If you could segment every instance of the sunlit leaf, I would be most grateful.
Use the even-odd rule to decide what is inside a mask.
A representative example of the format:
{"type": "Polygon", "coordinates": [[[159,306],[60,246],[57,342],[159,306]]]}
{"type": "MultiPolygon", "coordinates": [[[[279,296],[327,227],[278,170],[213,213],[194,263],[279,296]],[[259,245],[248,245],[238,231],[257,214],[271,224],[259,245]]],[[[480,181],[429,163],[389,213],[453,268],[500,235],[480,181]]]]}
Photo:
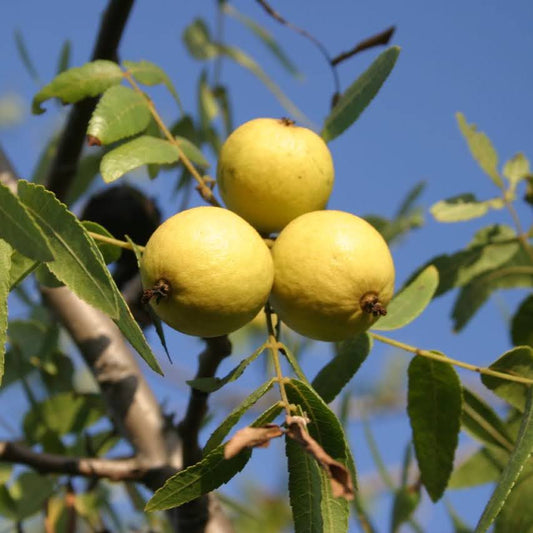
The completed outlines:
{"type": "Polygon", "coordinates": [[[510,182],[513,188],[516,187],[517,183],[524,179],[531,174],[530,163],[523,153],[517,153],[509,160],[505,164],[503,168],[503,174],[510,182]]]}
{"type": "Polygon", "coordinates": [[[372,340],[366,332],[355,337],[341,342],[336,345],[336,356],[320,370],[312,382],[313,387],[326,403],[330,403],[341,391],[359,369],[371,350],[372,344],[372,340]]]}
{"type": "Polygon", "coordinates": [[[179,147],[187,158],[192,162],[199,166],[205,167],[209,167],[210,165],[200,149],[189,140],[184,137],[176,136],[175,138],[177,142],[179,147]]]}
{"type": "Polygon", "coordinates": [[[21,254],[17,250],[13,250],[11,257],[10,284],[10,291],[14,288],[32,272],[36,269],[39,264],[40,263],[21,254]]]}
{"type": "Polygon", "coordinates": [[[40,227],[35,222],[22,202],[4,185],[0,183],[0,237],[11,245],[14,249],[18,250],[24,255],[38,261],[50,261],[54,259],[54,256],[47,240],[40,227]]]}
{"type": "Polygon", "coordinates": [[[462,403],[461,385],[456,373],[451,365],[415,355],[409,366],[408,401],[408,413],[413,433],[414,446],[423,484],[434,502],[440,499],[447,485],[453,466],[453,462],[459,434],[462,403]]]}
{"type": "MultiPolygon", "coordinates": [[[[118,260],[122,254],[122,250],[120,247],[95,239],[94,239],[101,253],[105,263],[108,264],[112,263],[118,260]]],[[[112,234],[105,228],[96,222],[90,221],[81,221],[82,224],[86,231],[98,234],[108,238],[114,238],[112,234]]]]}
{"type": "Polygon", "coordinates": [[[497,485],[488,502],[476,527],[475,533],[482,533],[487,531],[505,503],[518,478],[530,456],[533,449],[533,390],[530,386],[527,390],[527,398],[525,404],[525,408],[515,446],[504,468],[497,485]]]}
{"type": "Polygon", "coordinates": [[[7,300],[10,289],[10,281],[11,259],[12,249],[8,243],[1,239],[0,240],[0,385],[1,385],[4,372],[5,351],[6,337],[8,318],[8,311],[7,300]]]}
{"type": "Polygon", "coordinates": [[[80,222],[53,194],[40,185],[36,185],[20,180],[18,185],[19,197],[47,237],[55,257],[48,265],[52,273],[82,299],[114,318],[118,316],[117,302],[114,289],[115,285],[104,263],[100,254],[93,249],[88,236],[80,222]]]}
{"type": "Polygon", "coordinates": [[[168,164],[175,163],[179,158],[179,154],[177,148],[169,141],[149,136],[141,136],[120,146],[109,152],[103,157],[100,170],[104,181],[108,183],[115,181],[126,173],[141,166],[149,164],[168,164]]]}
{"type": "Polygon", "coordinates": [[[521,304],[513,317],[511,327],[511,334],[513,345],[528,345],[533,347],[533,295],[529,295],[521,304]]]}
{"type": "Polygon", "coordinates": [[[354,123],[363,111],[370,103],[376,95],[392,70],[400,53],[400,47],[394,46],[381,53],[368,69],[345,91],[325,120],[321,134],[326,142],[330,142],[346,130],[350,125],[354,123]]]}
{"type": "Polygon", "coordinates": [[[464,221],[480,217],[486,214],[489,209],[502,209],[505,205],[501,198],[497,198],[485,201],[478,201],[473,194],[467,193],[443,200],[433,205],[430,210],[435,219],[441,222],[453,222],[464,221]]]}
{"type": "MultiPolygon", "coordinates": [[[[518,346],[506,352],[497,360],[489,366],[490,369],[501,372],[533,379],[533,348],[529,346],[518,346]]],[[[481,375],[481,380],[485,386],[501,398],[523,412],[525,407],[527,392],[531,386],[487,375],[481,375]]]]}
{"type": "Polygon", "coordinates": [[[420,315],[431,301],[435,293],[439,283],[439,276],[438,271],[432,264],[424,270],[412,281],[399,292],[394,297],[387,307],[387,315],[379,319],[372,327],[372,329],[379,330],[393,330],[403,327],[411,322],[420,315]]]}
{"type": "Polygon", "coordinates": [[[40,106],[43,102],[51,98],[58,98],[64,103],[74,103],[85,98],[97,96],[114,85],[120,84],[123,78],[123,74],[120,68],[116,63],[106,60],[97,60],[78,67],[72,68],[57,75],[50,83],[46,85],[34,96],[32,104],[32,112],[35,114],[42,114],[45,110],[40,106]]]}
{"type": "Polygon", "coordinates": [[[132,89],[118,84],[106,90],[100,99],[92,115],[88,125],[87,134],[92,141],[90,142],[106,145],[137,134],[145,130],[150,120],[151,116],[146,99],[132,89]]]}
{"type": "Polygon", "coordinates": [[[478,132],[475,124],[468,124],[462,113],[456,113],[456,117],[460,131],[467,142],[469,148],[472,155],[482,169],[499,188],[503,187],[503,182],[498,172],[498,156],[489,138],[482,132],[478,132]]]}
{"type": "Polygon", "coordinates": [[[172,82],[164,70],[160,67],[151,62],[144,60],[138,62],[124,61],[122,63],[139,83],[144,85],[151,86],[162,84],[167,88],[176,101],[180,109],[182,109],[182,105],[178,94],[172,82]]]}
{"type": "Polygon", "coordinates": [[[448,485],[448,489],[460,489],[472,487],[495,482],[497,481],[508,459],[509,453],[500,448],[490,448],[484,447],[470,455],[467,459],[460,463],[452,473],[448,485]]]}

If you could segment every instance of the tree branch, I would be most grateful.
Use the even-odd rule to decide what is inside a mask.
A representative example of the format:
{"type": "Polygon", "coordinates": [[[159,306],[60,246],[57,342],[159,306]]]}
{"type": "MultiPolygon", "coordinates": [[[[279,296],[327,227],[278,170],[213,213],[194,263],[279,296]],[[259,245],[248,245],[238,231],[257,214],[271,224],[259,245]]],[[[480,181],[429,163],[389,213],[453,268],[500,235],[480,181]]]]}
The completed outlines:
{"type": "Polygon", "coordinates": [[[334,66],[364,50],[377,46],[388,44],[395,30],[395,26],[391,26],[391,27],[358,43],[353,49],[342,53],[332,59],[330,63],[334,66]]]}
{"type": "MultiPolygon", "coordinates": [[[[54,192],[60,200],[65,197],[73,177],[76,173],[86,134],[87,125],[97,102],[96,98],[83,100],[72,107],[62,134],[55,157],[50,166],[45,182],[48,188],[54,192]]],[[[133,0],[110,0],[107,8],[103,15],[101,24],[91,60],[104,59],[117,61],[117,50],[128,18],[133,4],[133,0]]]]}

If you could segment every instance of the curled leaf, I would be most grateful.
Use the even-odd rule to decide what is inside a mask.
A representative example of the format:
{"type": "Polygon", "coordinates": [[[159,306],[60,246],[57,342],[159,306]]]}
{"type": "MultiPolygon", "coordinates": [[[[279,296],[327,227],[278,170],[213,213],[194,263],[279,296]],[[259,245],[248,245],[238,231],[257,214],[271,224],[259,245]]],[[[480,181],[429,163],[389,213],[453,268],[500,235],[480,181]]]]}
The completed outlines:
{"type": "Polygon", "coordinates": [[[341,463],[333,459],[322,447],[318,442],[309,435],[306,428],[308,420],[300,416],[287,416],[286,421],[288,428],[286,434],[302,446],[302,448],[314,458],[327,474],[330,480],[332,493],[334,497],[341,497],[347,500],[353,500],[354,496],[354,488],[350,473],[346,467],[341,463]]]}
{"type": "Polygon", "coordinates": [[[224,459],[231,459],[241,452],[244,448],[263,447],[267,447],[269,444],[271,439],[279,437],[284,433],[279,426],[275,424],[268,424],[261,427],[246,427],[238,431],[226,444],[224,450],[224,459]]]}

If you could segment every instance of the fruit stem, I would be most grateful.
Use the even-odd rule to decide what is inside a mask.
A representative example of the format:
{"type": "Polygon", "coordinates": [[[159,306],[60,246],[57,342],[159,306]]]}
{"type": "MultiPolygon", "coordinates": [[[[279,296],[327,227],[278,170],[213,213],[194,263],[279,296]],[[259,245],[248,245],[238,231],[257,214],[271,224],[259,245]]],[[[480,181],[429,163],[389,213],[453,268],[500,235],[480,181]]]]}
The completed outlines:
{"type": "Polygon", "coordinates": [[[158,113],[152,101],[140,88],[131,75],[129,71],[125,71],[124,76],[136,92],[144,98],[151,114],[157,124],[165,136],[177,149],[181,161],[186,168],[197,182],[197,189],[204,200],[215,207],[220,207],[221,205],[215,197],[211,188],[207,183],[207,180],[201,176],[188,157],[184,153],[179,144],[179,143],[168,129],[158,113]]]}
{"type": "Polygon", "coordinates": [[[486,367],[482,367],[463,362],[431,351],[418,348],[372,332],[369,333],[374,339],[411,353],[441,362],[450,364],[476,372],[480,374],[491,376],[502,379],[529,385],[533,385],[533,379],[528,378],[518,375],[496,371],[486,367]]]}
{"type": "MultiPolygon", "coordinates": [[[[112,245],[125,249],[129,250],[134,251],[134,247],[129,242],[123,241],[105,236],[97,233],[88,231],[87,233],[94,239],[112,245]]],[[[140,251],[144,251],[145,246],[136,245],[136,249],[140,251]]]]}
{"type": "Polygon", "coordinates": [[[292,413],[284,385],[284,378],[282,373],[279,355],[279,345],[277,332],[277,328],[275,329],[272,322],[272,310],[268,302],[265,306],[265,311],[268,334],[268,340],[267,345],[270,351],[272,358],[276,374],[276,378],[279,387],[281,399],[282,402],[287,415],[290,416],[292,413]]]}

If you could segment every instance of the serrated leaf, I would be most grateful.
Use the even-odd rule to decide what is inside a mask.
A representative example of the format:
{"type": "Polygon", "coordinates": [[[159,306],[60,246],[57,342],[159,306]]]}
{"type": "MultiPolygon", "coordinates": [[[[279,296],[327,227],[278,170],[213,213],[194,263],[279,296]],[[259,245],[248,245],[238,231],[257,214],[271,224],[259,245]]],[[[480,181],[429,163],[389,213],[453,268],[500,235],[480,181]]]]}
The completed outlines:
{"type": "Polygon", "coordinates": [[[506,428],[504,423],[493,409],[489,405],[467,388],[463,386],[463,402],[462,423],[469,433],[481,442],[490,446],[494,446],[499,447],[507,451],[511,450],[513,446],[513,442],[506,428]]]}
{"type": "Polygon", "coordinates": [[[248,357],[243,360],[223,378],[214,377],[204,378],[199,378],[186,381],[188,385],[197,390],[208,393],[212,393],[221,388],[228,383],[234,381],[240,377],[249,364],[255,360],[267,347],[267,345],[263,344],[248,357]]]}
{"type": "MultiPolygon", "coordinates": [[[[95,239],[93,239],[98,247],[106,264],[112,263],[118,260],[122,254],[122,250],[120,247],[95,239]]],[[[81,223],[87,232],[98,234],[108,238],[114,238],[112,234],[105,228],[99,224],[93,221],[83,220],[81,223]]]]}
{"type": "Polygon", "coordinates": [[[392,330],[400,328],[410,323],[423,312],[432,299],[436,291],[439,284],[439,274],[436,266],[430,265],[421,272],[415,279],[411,281],[399,292],[394,297],[387,307],[387,315],[379,319],[372,327],[372,329],[379,330],[392,330]]]}
{"type": "Polygon", "coordinates": [[[434,503],[440,499],[447,485],[451,472],[460,429],[462,398],[460,382],[455,371],[451,365],[419,356],[415,356],[410,363],[408,371],[408,413],[413,433],[413,441],[422,481],[434,503]]]}
{"type": "MultiPolygon", "coordinates": [[[[291,379],[284,382],[289,402],[300,406],[302,410],[311,421],[307,426],[310,434],[332,458],[350,467],[350,453],[343,429],[338,419],[321,398],[310,386],[299,380],[291,379]]],[[[333,498],[329,481],[325,472],[320,469],[321,487],[321,512],[323,524],[323,532],[346,532],[349,509],[348,502],[343,498],[333,498]]],[[[357,479],[352,479],[355,487],[357,479]]]]}
{"type": "Polygon", "coordinates": [[[495,482],[497,481],[508,459],[509,454],[501,448],[488,448],[484,447],[474,453],[456,467],[451,476],[448,485],[448,489],[462,489],[495,482]]]}
{"type": "Polygon", "coordinates": [[[486,214],[490,208],[497,209],[502,209],[505,205],[502,199],[497,198],[486,201],[478,201],[473,194],[468,193],[455,196],[438,202],[429,209],[435,219],[441,222],[456,222],[469,220],[480,217],[486,214]]]}
{"type": "Polygon", "coordinates": [[[498,187],[503,188],[503,182],[498,172],[498,156],[489,138],[482,132],[478,132],[475,124],[468,124],[463,114],[458,112],[456,116],[459,128],[468,145],[470,152],[481,168],[491,179],[498,187]]]}
{"type": "Polygon", "coordinates": [[[78,67],[72,68],[56,76],[50,83],[46,85],[34,96],[32,104],[32,112],[35,114],[41,114],[45,111],[40,105],[45,101],[52,98],[58,98],[65,104],[70,103],[74,103],[85,98],[97,96],[114,85],[119,85],[123,78],[123,72],[116,63],[106,60],[97,60],[78,67]]]}
{"type": "Polygon", "coordinates": [[[530,505],[533,500],[533,475],[530,473],[526,475],[522,474],[513,488],[495,522],[494,533],[507,533],[512,532],[529,533],[533,533],[533,507],[530,505]]]}
{"type": "Polygon", "coordinates": [[[511,328],[511,334],[513,345],[528,345],[533,347],[533,295],[530,295],[522,302],[512,319],[511,328]]]}
{"type": "MultiPolygon", "coordinates": [[[[533,348],[526,346],[519,346],[506,352],[497,360],[489,366],[489,369],[502,372],[533,379],[533,348]]],[[[498,396],[521,411],[523,411],[525,407],[527,392],[530,387],[529,385],[523,384],[502,379],[487,375],[480,375],[483,384],[498,396]]]]}
{"type": "MultiPolygon", "coordinates": [[[[259,387],[242,401],[213,432],[209,438],[203,449],[203,455],[208,454],[221,444],[224,439],[239,420],[253,405],[269,391],[274,383],[274,378],[259,387]]],[[[272,413],[278,413],[282,410],[280,403],[271,406],[272,413]]],[[[273,414],[272,419],[278,415],[273,414]]]]}
{"type": "Polygon", "coordinates": [[[40,263],[21,254],[17,250],[13,250],[11,257],[10,284],[10,290],[12,290],[24,279],[32,272],[36,269],[39,264],[40,263]]]}
{"type": "Polygon", "coordinates": [[[137,134],[145,130],[150,122],[151,115],[146,99],[131,88],[120,85],[116,85],[106,90],[100,99],[90,119],[87,131],[88,138],[94,138],[99,144],[106,145],[137,134]]]}
{"type": "Polygon", "coordinates": [[[503,174],[509,181],[513,188],[515,188],[518,182],[524,179],[529,175],[531,175],[530,163],[523,153],[518,153],[506,162],[503,168],[503,174]]]}
{"type": "Polygon", "coordinates": [[[56,259],[47,265],[53,274],[83,300],[106,313],[113,318],[118,317],[117,300],[115,294],[115,286],[99,252],[95,253],[88,236],[80,222],[53,194],[40,185],[36,185],[20,180],[18,185],[19,197],[47,237],[56,259]]]}
{"type": "Polygon", "coordinates": [[[366,71],[348,88],[340,98],[328,116],[325,120],[321,135],[326,142],[330,142],[346,130],[350,125],[354,123],[376,95],[392,70],[400,53],[400,47],[394,46],[382,52],[366,71]]]}
{"type": "Polygon", "coordinates": [[[56,70],[56,73],[59,74],[65,71],[69,68],[70,63],[71,49],[71,42],[67,39],[63,44],[60,51],[58,63],[56,70]]]}
{"type": "MultiPolygon", "coordinates": [[[[161,488],[157,490],[153,496],[147,503],[145,508],[146,512],[169,509],[181,505],[213,490],[226,483],[244,468],[251,455],[251,450],[245,450],[227,461],[224,457],[224,444],[221,444],[209,453],[200,461],[194,465],[170,477],[161,488]]],[[[279,412],[282,408],[278,410],[269,409],[252,423],[251,427],[259,427],[271,421],[279,412]]]]}
{"type": "Polygon", "coordinates": [[[0,183],[0,237],[11,245],[14,249],[18,250],[24,255],[38,261],[50,261],[54,259],[54,255],[46,238],[42,231],[32,218],[23,204],[6,186],[0,183]]]}
{"type": "Polygon", "coordinates": [[[363,333],[352,338],[338,343],[335,347],[336,354],[334,358],[320,370],[312,382],[313,387],[326,403],[330,403],[337,396],[358,370],[370,352],[372,345],[372,340],[367,333],[363,333]]]}
{"type": "Polygon", "coordinates": [[[8,310],[7,301],[10,289],[10,282],[11,260],[12,249],[8,243],[1,239],[0,240],[0,385],[1,385],[4,372],[5,353],[7,336],[8,310]]]}
{"type": "Polygon", "coordinates": [[[289,497],[292,513],[295,533],[324,533],[321,511],[322,489],[319,468],[316,462],[309,454],[305,453],[293,439],[285,438],[285,450],[288,462],[288,478],[289,497]]]}
{"type": "Polygon", "coordinates": [[[212,43],[208,28],[204,20],[197,18],[184,30],[183,36],[183,40],[189,52],[194,59],[204,60],[212,58],[218,55],[219,53],[218,47],[213,43],[212,43]]]}
{"type": "Polygon", "coordinates": [[[169,164],[177,162],[179,158],[179,154],[177,148],[169,141],[146,135],[137,138],[122,145],[107,153],[102,159],[100,170],[103,178],[106,183],[112,182],[124,175],[124,174],[141,166],[149,164],[169,164]]]}
{"type": "Polygon", "coordinates": [[[237,10],[234,6],[227,2],[224,2],[222,6],[223,11],[229,15],[232,16],[253,32],[263,43],[279,61],[282,66],[286,69],[288,73],[295,77],[300,78],[303,76],[302,75],[294,64],[268,31],[249,17],[237,10]]]}
{"type": "Polygon", "coordinates": [[[123,61],[122,63],[130,72],[137,81],[143,85],[152,86],[162,84],[166,87],[173,97],[182,111],[182,105],[178,94],[172,82],[166,73],[162,68],[151,62],[144,60],[138,62],[128,61],[123,61]]]}
{"type": "Polygon", "coordinates": [[[526,403],[514,449],[510,455],[509,459],[502,473],[498,483],[481,516],[475,530],[475,533],[482,533],[488,530],[488,529],[500,511],[508,497],[531,454],[533,449],[533,390],[530,386],[527,390],[526,403]]]}

